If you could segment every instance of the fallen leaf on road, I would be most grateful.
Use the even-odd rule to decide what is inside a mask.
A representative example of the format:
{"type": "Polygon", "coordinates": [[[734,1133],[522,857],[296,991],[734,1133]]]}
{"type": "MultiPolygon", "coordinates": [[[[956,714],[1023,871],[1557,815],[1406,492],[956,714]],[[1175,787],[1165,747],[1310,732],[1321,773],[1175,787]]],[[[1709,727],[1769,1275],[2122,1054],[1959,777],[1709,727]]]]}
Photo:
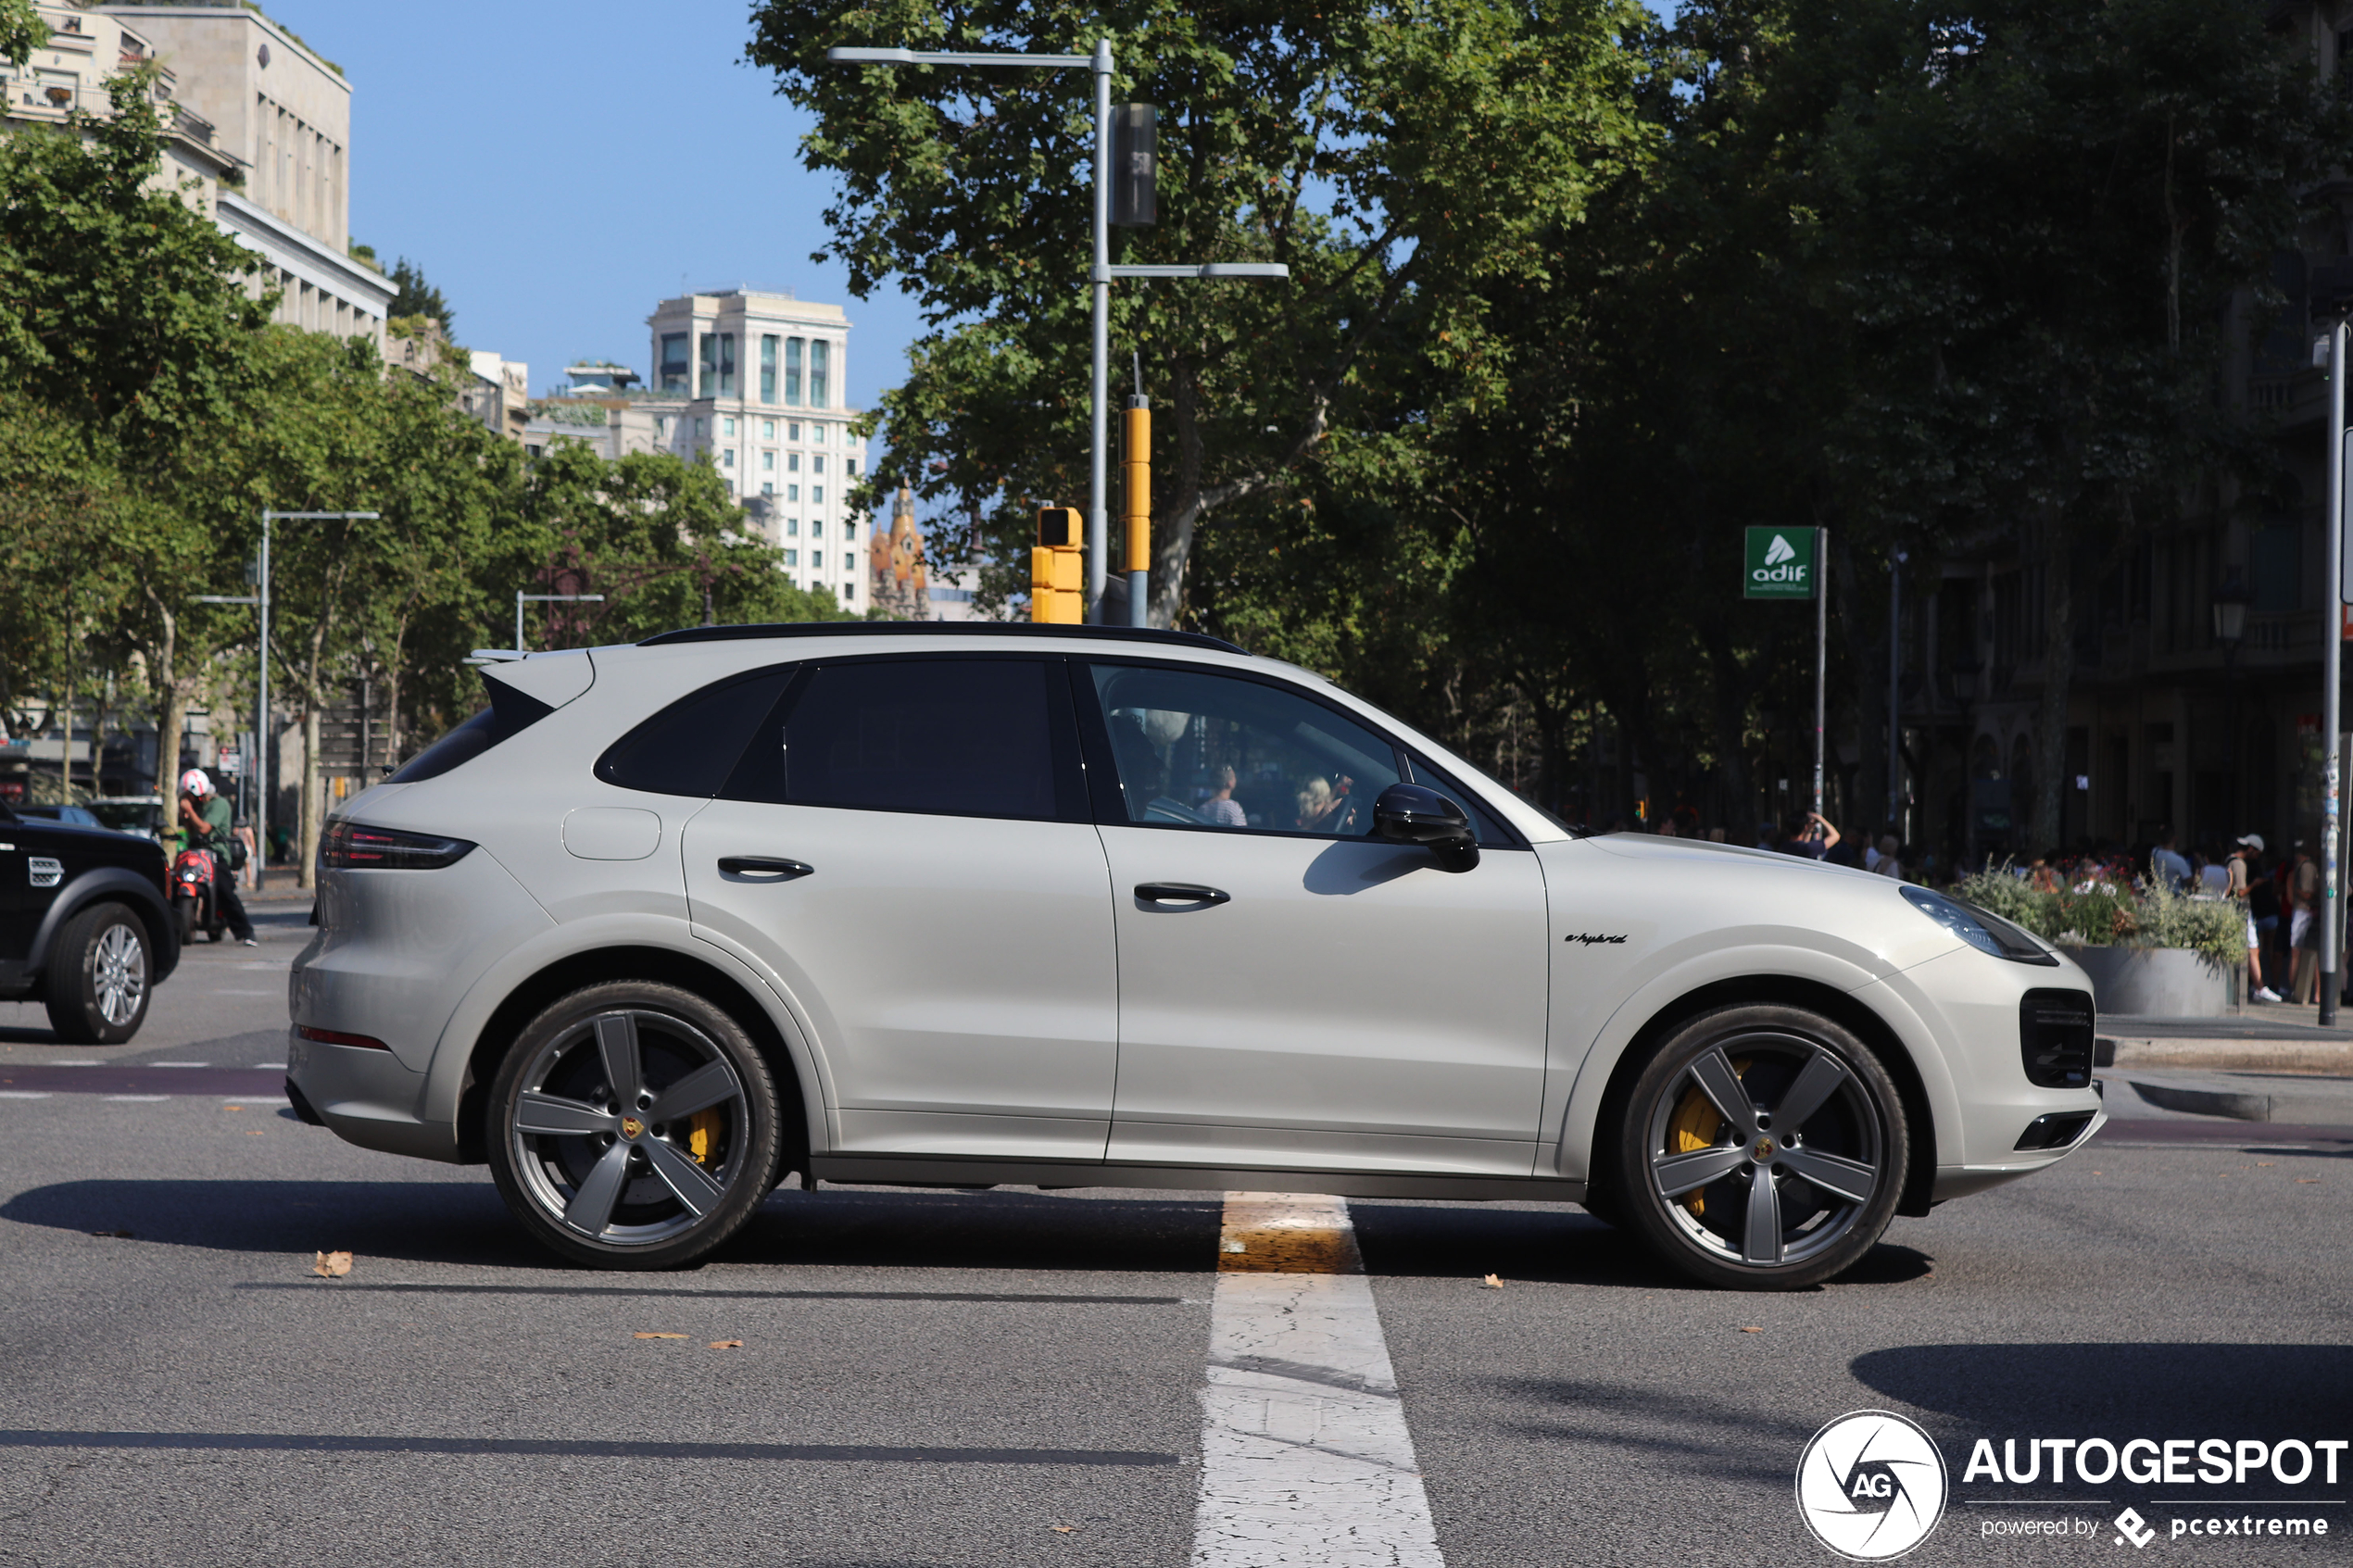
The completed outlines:
{"type": "Polygon", "coordinates": [[[1485,1286],[1495,1289],[1504,1289],[1504,1283],[1498,1275],[1491,1273],[1485,1275],[1482,1282],[1485,1286]]]}
{"type": "Polygon", "coordinates": [[[94,1236],[98,1237],[129,1239],[133,1237],[133,1233],[124,1229],[98,1230],[89,1233],[94,1236]]]}
{"type": "Polygon", "coordinates": [[[2316,1185],[2322,1179],[2317,1178],[2296,1178],[2296,1185],[2316,1185]]]}
{"type": "Polygon", "coordinates": [[[1755,1326],[1741,1326],[1739,1331],[1745,1334],[1756,1334],[1764,1331],[1761,1325],[1755,1326]]]}
{"type": "Polygon", "coordinates": [[[353,1255],[350,1251],[321,1252],[316,1253],[313,1273],[320,1277],[333,1278],[345,1276],[352,1271],[353,1255]]]}
{"type": "Polygon", "coordinates": [[[221,1107],[226,1111],[235,1111],[244,1110],[244,1106],[232,1104],[221,1107]]]}
{"type": "Polygon", "coordinates": [[[261,1131],[249,1129],[245,1131],[245,1135],[265,1135],[261,1131]]]}
{"type": "Polygon", "coordinates": [[[2258,1167],[2269,1167],[2276,1164],[2276,1161],[2257,1161],[2258,1167]]]}
{"type": "Polygon", "coordinates": [[[744,1342],[739,1339],[724,1340],[710,1342],[709,1348],[744,1348],[744,1342]]]}
{"type": "Polygon", "coordinates": [[[639,1340],[659,1339],[684,1339],[687,1336],[677,1333],[649,1332],[636,1332],[633,1336],[639,1340]]]}
{"type": "Polygon", "coordinates": [[[1051,1527],[1057,1533],[1075,1533],[1079,1527],[1067,1525],[1057,1525],[1051,1527]]]}

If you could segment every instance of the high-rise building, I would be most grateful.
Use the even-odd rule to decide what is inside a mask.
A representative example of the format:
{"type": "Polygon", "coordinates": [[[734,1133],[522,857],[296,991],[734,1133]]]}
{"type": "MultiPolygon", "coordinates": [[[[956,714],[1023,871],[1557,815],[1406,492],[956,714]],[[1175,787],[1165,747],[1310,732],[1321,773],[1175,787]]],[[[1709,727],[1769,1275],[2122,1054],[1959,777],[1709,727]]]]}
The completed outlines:
{"type": "Polygon", "coordinates": [[[656,448],[692,458],[706,453],[757,527],[783,550],[785,567],[799,587],[828,590],[849,608],[865,608],[867,572],[859,519],[845,499],[862,473],[862,445],[849,432],[858,411],[846,406],[848,320],[840,307],[799,301],[788,293],[741,288],[664,299],[648,320],[651,336],[650,396],[632,403],[654,420],[656,448]]]}

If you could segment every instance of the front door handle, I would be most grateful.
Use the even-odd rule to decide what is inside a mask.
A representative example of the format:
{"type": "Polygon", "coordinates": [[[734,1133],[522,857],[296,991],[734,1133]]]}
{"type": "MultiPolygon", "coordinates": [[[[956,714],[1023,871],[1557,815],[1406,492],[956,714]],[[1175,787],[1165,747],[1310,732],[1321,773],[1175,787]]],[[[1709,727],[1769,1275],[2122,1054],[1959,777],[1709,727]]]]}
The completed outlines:
{"type": "Polygon", "coordinates": [[[814,868],[807,863],[793,859],[755,856],[732,856],[720,858],[716,863],[720,872],[726,880],[761,883],[782,883],[812,874],[814,868]]]}
{"type": "Polygon", "coordinates": [[[1146,883],[1134,887],[1135,897],[1140,901],[1155,904],[1176,903],[1208,908],[1230,902],[1230,896],[1222,890],[1202,884],[1173,883],[1146,883]]]}

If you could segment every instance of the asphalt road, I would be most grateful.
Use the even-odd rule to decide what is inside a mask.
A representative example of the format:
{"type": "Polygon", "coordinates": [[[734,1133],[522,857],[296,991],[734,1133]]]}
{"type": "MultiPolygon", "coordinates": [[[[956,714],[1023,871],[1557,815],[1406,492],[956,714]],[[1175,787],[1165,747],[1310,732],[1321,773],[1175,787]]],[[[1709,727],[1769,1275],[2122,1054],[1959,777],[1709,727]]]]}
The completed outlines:
{"type": "MultiPolygon", "coordinates": [[[[60,1047],[31,1008],[0,1010],[0,1563],[1186,1564],[1191,1555],[1222,1197],[1212,1193],[781,1191],[720,1261],[653,1278],[578,1273],[535,1251],[506,1219],[485,1174],[355,1150],[255,1090],[283,1058],[283,971],[303,938],[299,909],[265,913],[260,948],[196,947],[132,1047],[60,1047]],[[347,1278],[315,1278],[316,1251],[353,1251],[347,1278]]],[[[2353,1561],[2353,1449],[2336,1484],[2016,1485],[1963,1478],[1976,1439],[2353,1439],[2353,1314],[2346,1300],[2353,1128],[2256,1127],[2124,1106],[2139,1112],[2053,1173],[1904,1222],[1848,1279],[1810,1293],[1759,1298],[1687,1288],[1574,1209],[1360,1201],[1351,1207],[1443,1561],[1453,1565],[1828,1563],[1798,1516],[1793,1477],[1808,1436],[1848,1411],[1887,1409],[1919,1421],[1943,1450],[1954,1501],[1911,1563],[2137,1561],[2110,1522],[2129,1504],[2158,1529],[2147,1555],[2244,1564],[2353,1561]],[[2327,1537],[2170,1537],[2174,1519],[2327,1519],[2327,1537]],[[1987,1534],[2062,1520],[2072,1536],[1987,1534]]],[[[1286,1562],[1354,1562],[1344,1543],[1286,1562]]]]}

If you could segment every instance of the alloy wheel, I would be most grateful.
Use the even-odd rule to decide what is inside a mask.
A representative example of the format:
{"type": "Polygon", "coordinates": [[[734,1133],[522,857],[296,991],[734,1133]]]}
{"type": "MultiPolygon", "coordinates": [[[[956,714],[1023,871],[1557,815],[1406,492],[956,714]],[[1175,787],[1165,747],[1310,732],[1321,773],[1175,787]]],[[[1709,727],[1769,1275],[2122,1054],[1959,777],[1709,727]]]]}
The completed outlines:
{"type": "Polygon", "coordinates": [[[137,1017],[144,1003],[146,987],[146,969],[144,941],[129,924],[119,923],[108,926],[94,943],[92,954],[92,986],[99,1012],[110,1026],[122,1027],[137,1017]]]}
{"type": "Polygon", "coordinates": [[[1818,1042],[1775,1029],[1720,1037],[1694,1055],[1653,1101],[1645,1147],[1652,1197],[1684,1243],[1710,1260],[1746,1270],[1792,1271],[1838,1249],[1894,1180],[1881,1106],[1851,1064],[1818,1042]]]}
{"type": "Polygon", "coordinates": [[[579,1020],[540,1047],[526,1068],[506,1116],[514,1166],[525,1196],[550,1220],[580,1237],[616,1247],[651,1247],[681,1236],[719,1208],[746,1172],[751,1145],[745,1085],[712,1037],[685,1019],[648,1009],[616,1009],[579,1020]]]}

